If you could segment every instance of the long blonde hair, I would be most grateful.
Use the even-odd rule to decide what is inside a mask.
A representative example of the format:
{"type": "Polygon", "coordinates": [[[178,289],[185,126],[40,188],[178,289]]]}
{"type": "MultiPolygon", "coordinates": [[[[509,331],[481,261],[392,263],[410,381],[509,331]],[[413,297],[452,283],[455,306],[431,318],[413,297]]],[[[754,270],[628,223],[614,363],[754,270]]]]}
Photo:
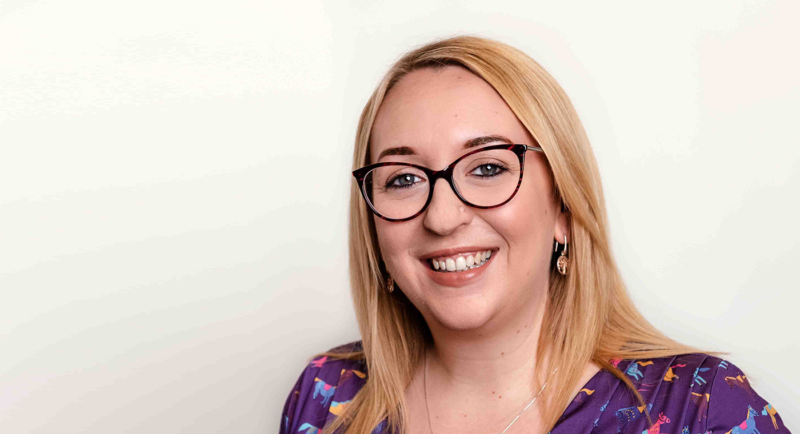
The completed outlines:
{"type": "MultiPolygon", "coordinates": [[[[465,67],[491,85],[544,150],[556,196],[568,214],[570,240],[569,271],[566,277],[551,269],[546,309],[538,343],[536,366],[558,366],[559,370],[548,378],[547,398],[541,401],[544,432],[550,431],[573,398],[572,394],[589,360],[611,372],[627,385],[642,406],[645,402],[630,380],[611,363],[612,359],[654,358],[702,351],[670,339],[649,323],[636,308],[625,288],[609,246],[606,210],[598,168],[588,138],[568,97],[554,79],[535,61],[521,51],[498,41],[472,36],[458,36],[430,43],[407,53],[392,66],[370,97],[360,116],[353,155],[353,170],[369,163],[369,138],[377,112],[388,91],[407,73],[422,68],[441,68],[451,64],[465,67]]],[[[345,354],[327,352],[317,355],[367,361],[368,379],[344,412],[322,431],[329,434],[343,426],[347,434],[369,433],[386,417],[392,432],[403,434],[408,424],[404,394],[431,340],[427,325],[418,310],[399,291],[385,292],[387,275],[378,246],[373,217],[360,196],[357,185],[353,181],[350,194],[349,246],[351,290],[364,351],[345,354]]],[[[537,377],[532,389],[537,391],[542,379],[537,377]]],[[[704,351],[713,356],[725,353],[704,351]]]]}

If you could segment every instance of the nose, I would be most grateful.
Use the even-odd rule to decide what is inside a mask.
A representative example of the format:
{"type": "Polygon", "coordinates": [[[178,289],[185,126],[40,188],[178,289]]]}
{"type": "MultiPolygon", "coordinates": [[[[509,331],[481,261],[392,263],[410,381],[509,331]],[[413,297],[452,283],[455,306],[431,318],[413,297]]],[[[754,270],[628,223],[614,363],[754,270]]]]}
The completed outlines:
{"type": "Polygon", "coordinates": [[[429,205],[425,212],[423,224],[429,230],[440,235],[447,235],[453,232],[461,226],[469,224],[473,217],[473,213],[472,209],[462,202],[458,197],[445,179],[440,178],[433,184],[433,194],[429,205]]]}

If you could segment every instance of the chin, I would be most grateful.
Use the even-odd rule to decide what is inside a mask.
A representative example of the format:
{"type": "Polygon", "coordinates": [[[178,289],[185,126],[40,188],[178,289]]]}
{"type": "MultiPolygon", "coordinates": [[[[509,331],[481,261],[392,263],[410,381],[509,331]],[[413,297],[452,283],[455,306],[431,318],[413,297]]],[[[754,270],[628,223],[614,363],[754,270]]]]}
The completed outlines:
{"type": "Polygon", "coordinates": [[[432,309],[432,313],[435,319],[446,329],[456,331],[464,331],[480,329],[488,323],[492,317],[491,310],[483,302],[476,306],[476,303],[451,302],[443,306],[432,309]]]}

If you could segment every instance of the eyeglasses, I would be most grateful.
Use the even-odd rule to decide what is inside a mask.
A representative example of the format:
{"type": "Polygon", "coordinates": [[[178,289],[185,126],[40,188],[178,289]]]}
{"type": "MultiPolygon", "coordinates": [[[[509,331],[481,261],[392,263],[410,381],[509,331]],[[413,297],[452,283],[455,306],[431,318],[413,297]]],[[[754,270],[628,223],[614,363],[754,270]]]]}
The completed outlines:
{"type": "Polygon", "coordinates": [[[442,170],[435,171],[423,166],[400,162],[386,162],[369,165],[358,169],[352,172],[358,183],[359,189],[369,207],[378,217],[391,222],[400,222],[410,220],[421,214],[430,203],[433,195],[433,188],[438,178],[445,179],[460,200],[471,207],[485,209],[499,207],[512,199],[520,187],[524,170],[525,154],[527,150],[543,152],[541,147],[522,144],[502,144],[489,146],[472,151],[460,157],[442,170]]]}

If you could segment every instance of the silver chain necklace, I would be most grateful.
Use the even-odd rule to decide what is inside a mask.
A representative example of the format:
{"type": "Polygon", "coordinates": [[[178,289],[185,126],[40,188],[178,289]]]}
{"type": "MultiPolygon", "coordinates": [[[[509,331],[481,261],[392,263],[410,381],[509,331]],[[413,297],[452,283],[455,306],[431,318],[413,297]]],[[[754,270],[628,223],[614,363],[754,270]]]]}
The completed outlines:
{"type": "MultiPolygon", "coordinates": [[[[430,412],[428,407],[427,392],[427,349],[425,352],[424,380],[423,387],[424,385],[424,391],[426,408],[426,412],[428,420],[430,433],[433,434],[430,416],[430,412]]],[[[527,410],[535,401],[543,391],[547,384],[547,382],[545,382],[537,395],[533,399],[514,419],[500,434],[504,434],[519,418],[523,412],[527,410]]],[[[553,375],[557,371],[558,367],[553,371],[553,375]]]]}

